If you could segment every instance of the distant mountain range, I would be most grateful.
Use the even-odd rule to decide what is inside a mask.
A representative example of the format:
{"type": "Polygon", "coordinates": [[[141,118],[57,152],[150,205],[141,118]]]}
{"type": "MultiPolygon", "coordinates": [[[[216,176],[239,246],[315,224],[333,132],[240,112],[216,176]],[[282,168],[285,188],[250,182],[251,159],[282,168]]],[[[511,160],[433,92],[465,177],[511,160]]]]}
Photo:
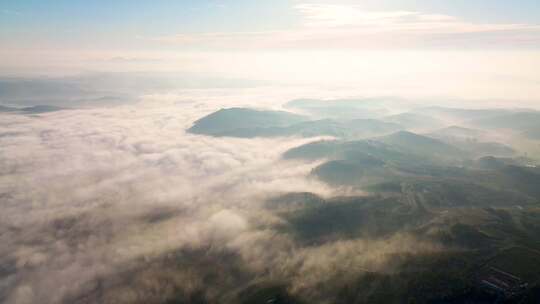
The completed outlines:
{"type": "Polygon", "coordinates": [[[335,99],[331,100],[309,99],[299,99],[290,101],[284,105],[285,108],[302,112],[317,118],[346,119],[350,120],[360,118],[364,119],[369,118],[376,118],[392,114],[392,109],[399,109],[401,100],[396,98],[359,98],[357,99],[335,99]]]}
{"type": "Polygon", "coordinates": [[[230,108],[228,109],[222,109],[208,115],[196,121],[191,128],[187,129],[190,133],[214,136],[245,137],[245,138],[260,137],[295,136],[307,137],[320,136],[330,136],[343,138],[366,137],[390,133],[403,129],[402,125],[373,119],[361,119],[341,120],[329,119],[313,120],[306,116],[283,111],[278,111],[260,110],[245,108],[230,108]]]}
{"type": "Polygon", "coordinates": [[[404,113],[388,116],[381,118],[385,121],[395,123],[403,126],[407,129],[412,130],[427,129],[440,128],[445,126],[444,122],[440,120],[427,115],[419,114],[417,113],[408,112],[404,113]]]}
{"type": "Polygon", "coordinates": [[[27,107],[20,108],[4,106],[0,105],[0,112],[14,113],[31,114],[35,114],[51,112],[58,111],[66,109],[66,108],[59,107],[46,105],[39,105],[27,107]]]}
{"type": "MultiPolygon", "coordinates": [[[[388,107],[396,102],[392,100],[377,104],[377,100],[358,100],[349,99],[324,101],[312,99],[299,99],[287,103],[284,107],[303,113],[302,115],[290,112],[243,108],[234,108],[222,109],[208,115],[195,122],[187,132],[204,135],[252,138],[258,137],[298,136],[302,137],[329,136],[346,139],[363,138],[385,135],[402,130],[427,132],[428,136],[450,143],[463,144],[464,139],[475,146],[464,150],[482,153],[486,150],[498,148],[496,144],[483,140],[487,133],[501,129],[516,131],[526,138],[535,139],[540,138],[540,113],[532,110],[520,112],[514,110],[496,109],[477,110],[445,108],[441,107],[420,108],[398,114],[388,115],[388,107]],[[450,124],[449,121],[462,123],[460,125],[450,124]]],[[[511,155],[511,150],[500,145],[498,155],[511,155]]]]}
{"type": "Polygon", "coordinates": [[[479,201],[478,195],[488,197],[498,204],[505,204],[504,199],[512,203],[517,196],[524,202],[540,198],[540,190],[533,184],[540,181],[540,172],[535,168],[527,168],[535,162],[523,156],[518,156],[518,152],[506,144],[490,140],[489,134],[501,128],[515,130],[534,138],[540,119],[538,111],[516,112],[512,110],[474,110],[439,108],[423,108],[410,112],[376,118],[339,119],[335,118],[314,119],[313,113],[320,115],[329,109],[335,114],[342,110],[351,111],[370,109],[377,103],[365,102],[357,107],[352,100],[321,101],[317,100],[295,100],[286,105],[290,108],[301,109],[311,114],[305,116],[289,112],[239,108],[221,109],[196,121],[187,132],[212,136],[225,136],[251,138],[256,137],[299,136],[303,137],[330,136],[335,139],[318,141],[292,148],[283,154],[283,159],[290,159],[323,162],[312,170],[311,175],[326,183],[336,186],[349,186],[373,189],[399,189],[403,183],[437,192],[446,191],[439,197],[431,198],[441,204],[463,204],[458,201],[449,201],[452,195],[460,196],[463,201],[479,201]],[[445,125],[444,120],[449,118],[467,122],[462,125],[445,125]],[[432,130],[424,134],[413,133],[408,129],[427,129],[432,130]],[[502,192],[494,189],[503,189],[510,184],[515,192],[502,192]]]}
{"type": "Polygon", "coordinates": [[[540,139],[540,112],[534,111],[526,111],[528,112],[507,113],[507,114],[471,121],[470,124],[485,129],[503,129],[515,131],[521,134],[521,135],[530,139],[540,139]]]}

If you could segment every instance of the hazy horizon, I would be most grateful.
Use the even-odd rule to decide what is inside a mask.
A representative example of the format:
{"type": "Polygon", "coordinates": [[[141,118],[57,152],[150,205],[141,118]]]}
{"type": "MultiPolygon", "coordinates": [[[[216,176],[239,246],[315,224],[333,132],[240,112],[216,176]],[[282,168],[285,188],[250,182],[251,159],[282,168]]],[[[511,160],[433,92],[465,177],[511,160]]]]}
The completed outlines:
{"type": "Polygon", "coordinates": [[[268,304],[536,303],[540,302],[540,39],[540,11],[536,1],[472,0],[342,0],[336,1],[160,0],[154,1],[0,0],[0,303],[87,304],[97,303],[140,304],[268,304]]]}
{"type": "Polygon", "coordinates": [[[471,5],[465,2],[427,1],[414,2],[402,0],[380,1],[297,1],[285,0],[256,4],[246,1],[208,1],[133,3],[127,1],[103,2],[62,1],[53,3],[42,1],[4,1],[0,6],[0,41],[3,46],[0,52],[0,76],[44,77],[74,75],[96,72],[172,73],[210,78],[237,79],[271,84],[275,86],[324,86],[330,88],[353,88],[362,96],[449,97],[469,99],[500,99],[531,104],[540,98],[540,83],[536,72],[540,69],[540,33],[539,14],[532,1],[521,1],[517,5],[502,1],[478,1],[471,5]]]}

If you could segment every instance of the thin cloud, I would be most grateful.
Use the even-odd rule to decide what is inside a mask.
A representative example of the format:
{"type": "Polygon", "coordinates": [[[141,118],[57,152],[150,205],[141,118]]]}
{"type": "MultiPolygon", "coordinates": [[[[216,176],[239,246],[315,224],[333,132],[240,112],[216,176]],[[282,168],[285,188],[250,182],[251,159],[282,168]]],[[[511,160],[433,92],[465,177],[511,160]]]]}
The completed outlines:
{"type": "Polygon", "coordinates": [[[313,4],[297,4],[293,7],[301,17],[301,26],[287,30],[255,32],[237,32],[231,33],[221,32],[198,34],[184,34],[152,38],[156,42],[179,45],[188,48],[231,49],[278,49],[282,48],[315,49],[320,48],[347,49],[386,48],[391,49],[429,47],[479,47],[488,46],[497,48],[510,46],[514,48],[540,46],[540,26],[533,24],[511,23],[478,23],[462,20],[454,16],[413,11],[366,11],[355,5],[313,4]]]}
{"type": "Polygon", "coordinates": [[[162,97],[147,96],[144,103],[110,109],[67,110],[36,117],[6,114],[2,115],[0,133],[11,134],[0,139],[3,148],[0,160],[0,189],[3,211],[0,217],[0,267],[9,269],[10,280],[0,286],[0,294],[7,296],[9,303],[61,303],[63,298],[77,293],[97,277],[110,275],[134,259],[159,255],[178,248],[200,246],[211,243],[225,243],[244,233],[251,233],[257,203],[268,193],[306,189],[325,192],[325,185],[304,178],[314,165],[285,163],[279,159],[282,152],[305,141],[293,139],[261,140],[237,140],[200,137],[182,132],[196,119],[214,110],[217,104],[182,102],[186,97],[169,102],[162,97]],[[64,286],[51,294],[51,277],[55,277],[54,284],[64,286]]]}

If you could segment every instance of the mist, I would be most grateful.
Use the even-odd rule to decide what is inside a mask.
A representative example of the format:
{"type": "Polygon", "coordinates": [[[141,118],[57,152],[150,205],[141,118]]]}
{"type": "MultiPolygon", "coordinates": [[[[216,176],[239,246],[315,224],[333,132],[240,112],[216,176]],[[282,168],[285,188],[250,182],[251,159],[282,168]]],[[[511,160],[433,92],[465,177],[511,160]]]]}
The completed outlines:
{"type": "MultiPolygon", "coordinates": [[[[3,276],[1,294],[4,300],[15,303],[55,303],[72,300],[94,288],[97,280],[105,280],[126,271],[143,271],[145,265],[170,253],[185,250],[202,250],[208,254],[230,253],[237,256],[239,267],[246,268],[253,280],[280,278],[291,280],[293,290],[306,290],[328,279],[332,272],[346,271],[350,267],[384,268],[385,256],[436,250],[437,246],[432,244],[410,246],[413,236],[397,235],[385,241],[363,240],[325,244],[321,247],[305,248],[277,228],[285,220],[263,205],[269,197],[291,192],[311,192],[324,197],[335,195],[337,190],[307,176],[317,163],[306,163],[281,159],[287,149],[318,139],[314,138],[237,139],[203,137],[184,132],[197,119],[220,107],[242,105],[234,100],[247,99],[244,92],[241,96],[212,94],[204,100],[197,96],[144,96],[139,103],[109,108],[72,109],[36,115],[3,114],[1,123],[0,138],[2,147],[1,178],[2,189],[1,242],[3,276]],[[356,259],[337,267],[337,253],[344,255],[355,254],[356,259]]],[[[109,286],[103,302],[123,302],[116,294],[115,286],[109,286]]],[[[195,279],[185,278],[175,283],[179,288],[186,288],[185,284],[197,284],[195,279]]],[[[124,302],[149,301],[144,292],[124,302]]],[[[215,286],[220,297],[229,294],[227,288],[215,286]]],[[[173,276],[182,276],[181,271],[173,276]]]]}
{"type": "Polygon", "coordinates": [[[89,2],[63,1],[52,3],[37,0],[0,3],[0,265],[0,302],[9,304],[178,303],[301,304],[426,303],[539,303],[540,291],[540,29],[535,3],[526,0],[516,3],[496,1],[448,4],[430,1],[335,1],[331,3],[279,0],[270,2],[222,1],[89,2]]]}

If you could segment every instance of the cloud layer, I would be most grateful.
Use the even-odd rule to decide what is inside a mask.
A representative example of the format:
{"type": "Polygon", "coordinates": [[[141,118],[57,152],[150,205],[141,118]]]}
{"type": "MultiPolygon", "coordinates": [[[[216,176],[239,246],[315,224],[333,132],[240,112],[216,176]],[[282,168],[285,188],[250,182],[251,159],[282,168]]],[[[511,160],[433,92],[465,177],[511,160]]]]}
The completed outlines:
{"type": "Polygon", "coordinates": [[[456,49],[463,48],[476,48],[505,49],[527,47],[538,47],[540,42],[540,25],[520,23],[486,23],[465,21],[453,16],[415,11],[367,11],[357,5],[301,3],[294,6],[300,17],[300,26],[286,30],[255,32],[184,34],[155,38],[156,42],[177,44],[183,47],[230,49],[334,49],[367,49],[444,48],[456,49]]]}
{"type": "Polygon", "coordinates": [[[240,95],[220,96],[220,102],[194,96],[147,96],[141,103],[111,108],[63,111],[35,116],[3,114],[0,124],[0,193],[2,204],[0,219],[0,298],[10,303],[56,303],[80,301],[122,303],[162,301],[151,292],[157,288],[161,297],[176,296],[171,290],[183,290],[187,295],[199,290],[210,300],[222,300],[232,288],[240,288],[259,280],[284,279],[291,283],[292,292],[315,296],[313,286],[329,279],[328,272],[367,267],[385,269],[385,256],[401,253],[428,252],[438,249],[429,244],[412,244],[410,235],[397,235],[387,241],[353,240],[305,248],[275,229],[284,221],[280,216],[263,207],[262,203],[270,196],[286,192],[307,191],[330,196],[334,190],[305,177],[315,165],[280,160],[281,152],[303,143],[306,139],[218,139],[187,134],[183,131],[196,119],[222,106],[243,105],[240,95]],[[207,286],[202,276],[220,267],[231,267],[220,272],[225,283],[207,286]],[[216,263],[214,268],[207,270],[198,264],[216,263]],[[344,256],[356,256],[343,264],[344,256]],[[174,266],[184,260],[187,266],[174,266]],[[244,274],[235,277],[237,270],[244,274]]]}

